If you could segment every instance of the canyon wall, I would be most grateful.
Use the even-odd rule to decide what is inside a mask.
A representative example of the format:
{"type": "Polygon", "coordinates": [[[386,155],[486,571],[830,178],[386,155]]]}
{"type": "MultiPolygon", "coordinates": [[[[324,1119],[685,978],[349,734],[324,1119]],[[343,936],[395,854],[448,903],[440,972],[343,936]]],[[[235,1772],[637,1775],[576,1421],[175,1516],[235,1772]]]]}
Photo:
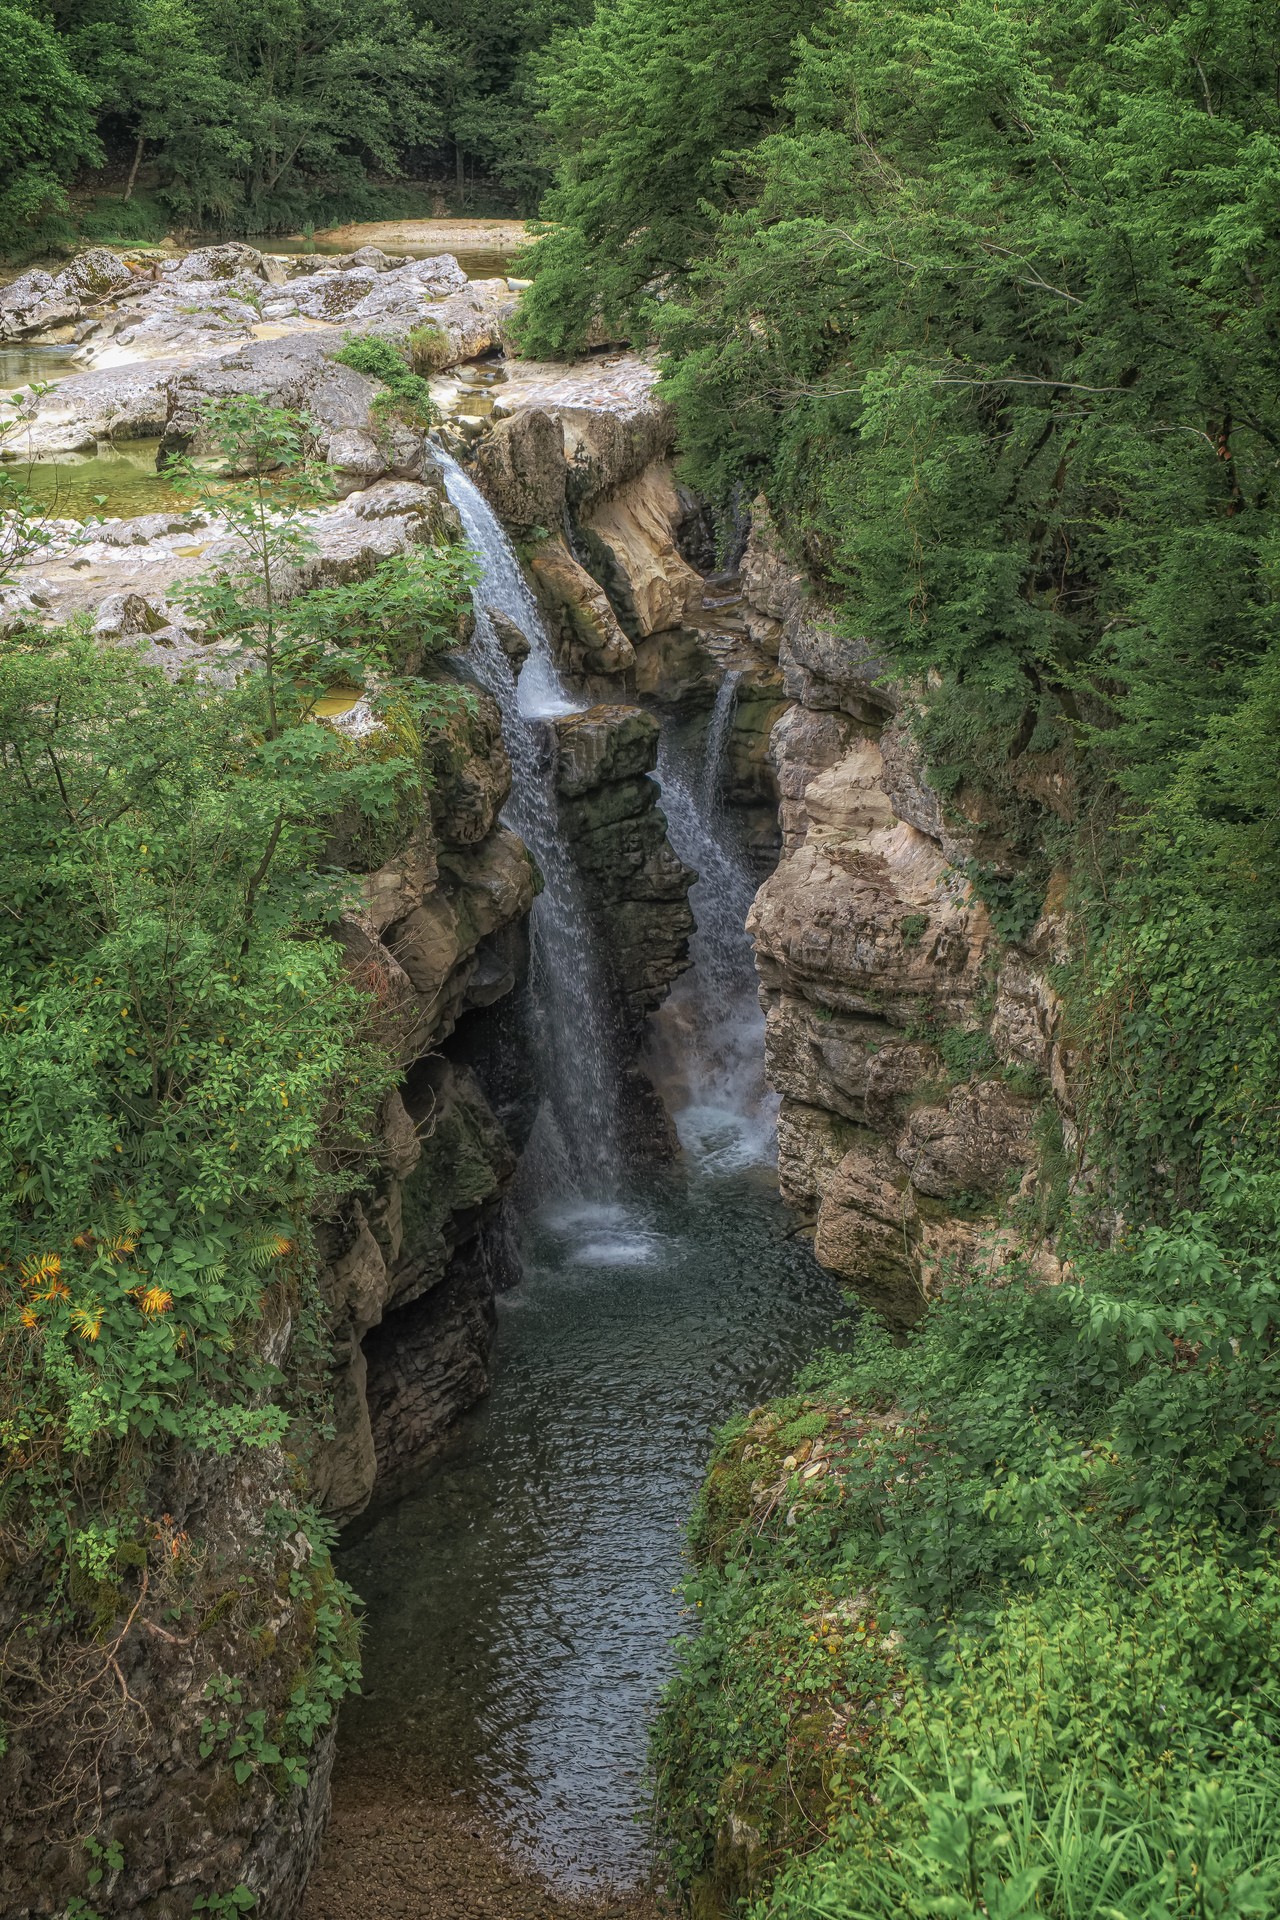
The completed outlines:
{"type": "Polygon", "coordinates": [[[1057,1261],[1036,1232],[1035,1170],[1071,1133],[1070,1063],[1050,970],[1064,955],[1054,887],[1020,938],[1000,937],[974,883],[975,864],[1006,878],[1017,872],[994,833],[956,803],[947,810],[928,780],[912,724],[912,696],[889,680],[874,648],[827,617],[807,578],[784,554],[764,503],[758,502],[742,567],[743,613],[752,646],[778,663],[790,704],[772,728],[769,749],[780,791],[781,861],[758,895],[750,920],[766,1016],[767,1071],[781,1098],[778,1172],[784,1195],[813,1230],[816,1255],[892,1326],[916,1320],[945,1272],[1003,1259],[1015,1248],[1053,1272],[1057,1261]]]}

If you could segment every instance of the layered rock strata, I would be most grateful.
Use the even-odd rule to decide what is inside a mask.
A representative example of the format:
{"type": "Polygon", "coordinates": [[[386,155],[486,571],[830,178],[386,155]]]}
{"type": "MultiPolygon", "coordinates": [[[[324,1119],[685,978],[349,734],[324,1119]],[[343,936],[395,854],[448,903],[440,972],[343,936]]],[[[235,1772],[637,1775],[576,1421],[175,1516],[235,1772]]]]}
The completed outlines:
{"type": "Polygon", "coordinates": [[[575,861],[586,880],[590,910],[601,935],[601,948],[630,1033],[635,1039],[645,1016],[661,1003],[672,981],[689,965],[688,943],[695,924],[686,898],[696,875],[678,859],[669,841],[658,786],[651,776],[657,765],[658,721],[639,708],[612,704],[557,720],[556,791],[560,798],[560,818],[575,861]]]}
{"type": "Polygon", "coordinates": [[[1001,941],[968,876],[970,860],[987,847],[981,822],[945,817],[912,735],[910,702],[889,681],[874,648],[824,615],[804,576],[785,556],[764,511],[759,513],[743,565],[747,622],[754,645],[777,662],[792,701],[772,729],[771,748],[778,779],[783,858],[756,898],[751,917],[766,1023],[767,1071],[783,1098],[778,1127],[780,1180],[784,1194],[813,1228],[815,1253],[893,1326],[909,1325],[949,1273],[1020,1252],[1056,1271],[1054,1256],[1016,1233],[1010,1208],[1033,1181],[1039,1127],[1069,1122],[1068,1060],[1049,976],[1062,929],[1049,911],[1020,945],[1001,941]]]}

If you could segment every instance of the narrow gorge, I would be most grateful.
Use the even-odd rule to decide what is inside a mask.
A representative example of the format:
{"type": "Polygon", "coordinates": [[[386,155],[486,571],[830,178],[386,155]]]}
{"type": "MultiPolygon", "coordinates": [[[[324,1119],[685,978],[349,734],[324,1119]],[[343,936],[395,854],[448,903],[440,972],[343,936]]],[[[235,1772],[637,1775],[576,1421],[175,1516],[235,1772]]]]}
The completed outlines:
{"type": "Polygon", "coordinates": [[[1280,54],[1257,8],[852,0],[566,0],[504,13],[356,0],[276,20],[127,0],[107,17],[77,3],[53,19],[1,6],[16,59],[0,221],[0,847],[0,1920],[1243,1920],[1280,1911],[1280,1451],[1280,1128],[1275,276],[1280,54]]]}
{"type": "MultiPolygon", "coordinates": [[[[397,557],[460,543],[473,559],[465,642],[409,666],[464,693],[424,741],[425,805],[373,836],[382,862],[371,868],[351,830],[328,844],[359,882],[339,929],[349,975],[376,1003],[402,1072],[379,1112],[375,1175],[316,1227],[331,1414],[305,1471],[318,1510],[346,1529],[337,1567],[365,1599],[364,1694],[343,1709],[332,1845],[303,1907],[329,1791],[333,1727],[319,1733],[305,1775],[274,1808],[255,1765],[222,1803],[206,1705],[247,1661],[262,1677],[240,1706],[269,1724],[273,1663],[252,1649],[292,1624],[227,1602],[260,1550],[263,1505],[249,1487],[194,1481],[172,1526],[215,1585],[193,1634],[127,1622],[126,1704],[94,1747],[97,1846],[121,1863],[92,1883],[74,1845],[87,1805],[69,1798],[66,1842],[50,1857],[43,1813],[25,1831],[20,1809],[68,1733],[62,1717],[10,1749],[8,1899],[14,1913],[54,1913],[73,1887],[105,1884],[112,1912],[175,1913],[211,1870],[271,1914],[347,1912],[356,1887],[382,1886],[386,1913],[420,1910],[365,1827],[395,1817],[454,1900],[476,1850],[424,1830],[458,1794],[529,1873],[607,1899],[651,1883],[653,1849],[642,1828],[646,1729],[679,1626],[680,1532],[707,1432],[737,1406],[776,1391],[837,1326],[841,1300],[775,1197],[776,1106],[746,918],[788,835],[806,786],[779,743],[805,707],[755,530],[739,569],[720,571],[706,512],[672,477],[672,424],[643,357],[616,351],[574,365],[532,364],[505,353],[506,285],[466,282],[447,256],[398,263],[373,249],[285,278],[270,257],[237,243],[168,264],[155,294],[114,255],[90,255],[65,277],[92,290],[94,317],[49,384],[17,390],[5,455],[75,507],[78,467],[156,447],[152,480],[137,463],[118,518],[110,494],[83,521],[48,518],[10,573],[3,616],[16,639],[79,617],[100,647],[141,645],[169,678],[216,676],[217,643],[191,614],[186,576],[230,563],[234,527],[169,481],[175,455],[212,446],[216,408],[240,397],[293,411],[335,479],[333,502],[306,509],[304,554],[272,587],[297,597],[357,584],[397,557]],[[408,330],[426,314],[440,427],[428,438],[379,400],[386,389],[333,357],[372,318],[408,330]]],[[[384,729],[373,693],[339,683],[314,706],[315,720],[369,755],[384,729]]],[[[63,294],[33,275],[4,294],[11,333],[42,343],[64,318],[63,294]]],[[[18,1682],[16,1729],[43,1724],[18,1682]]],[[[853,737],[835,727],[830,762],[853,737]]]]}

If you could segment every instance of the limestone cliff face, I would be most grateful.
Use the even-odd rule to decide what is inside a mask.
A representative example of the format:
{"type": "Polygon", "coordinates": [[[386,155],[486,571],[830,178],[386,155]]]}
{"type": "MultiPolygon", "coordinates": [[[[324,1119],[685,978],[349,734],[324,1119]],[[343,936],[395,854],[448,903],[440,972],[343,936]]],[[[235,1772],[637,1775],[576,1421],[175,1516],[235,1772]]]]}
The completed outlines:
{"type": "Polygon", "coordinates": [[[477,1285],[474,1241],[516,1165],[513,1151],[473,1075],[437,1056],[464,1013],[491,1005],[513,988],[523,957],[522,924],[534,899],[535,873],[521,841],[497,823],[511,780],[496,704],[477,692],[432,746],[436,778],[430,810],[395,857],[362,880],[365,910],[343,924],[351,966],[373,992],[408,1073],[403,1092],[391,1096],[383,1120],[381,1162],[372,1192],[325,1226],[323,1289],[331,1311],[335,1431],[312,1470],[318,1497],[334,1518],[349,1519],[368,1503],[379,1475],[398,1475],[437,1446],[450,1423],[485,1390],[494,1286],[477,1285]],[[381,1326],[371,1378],[365,1337],[381,1326]],[[452,1262],[461,1248],[467,1253],[456,1274],[452,1262]]]}
{"type": "Polygon", "coordinates": [[[750,919],[767,1022],[767,1070],[783,1099],[779,1122],[779,1170],[783,1193],[814,1229],[816,1255],[893,1325],[916,1319],[947,1267],[1004,1259],[1014,1242],[1009,1203],[1032,1182],[1040,1115],[1068,1116],[1068,1069],[1056,997],[1047,977],[1061,929],[1047,912],[1023,946],[1004,945],[964,874],[982,830],[975,822],[946,820],[911,733],[909,699],[889,683],[873,648],[824,617],[804,576],[786,559],[764,511],[759,509],[743,565],[744,613],[753,644],[778,662],[790,704],[772,728],[771,751],[778,779],[783,857],[758,894],[750,919]]]}

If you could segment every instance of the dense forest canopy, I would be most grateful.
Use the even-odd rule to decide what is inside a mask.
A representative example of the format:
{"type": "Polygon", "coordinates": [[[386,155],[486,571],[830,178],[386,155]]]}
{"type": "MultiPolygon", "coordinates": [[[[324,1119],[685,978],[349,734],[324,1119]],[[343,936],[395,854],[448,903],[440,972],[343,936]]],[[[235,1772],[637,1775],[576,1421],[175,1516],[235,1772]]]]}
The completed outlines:
{"type": "Polygon", "coordinates": [[[71,237],[66,188],[100,185],[110,197],[83,230],[107,238],[158,239],[166,223],[228,230],[277,231],[314,221],[396,210],[385,184],[410,176],[469,191],[476,181],[505,203],[531,209],[547,179],[543,137],[537,126],[537,61],[555,34],[582,21],[587,0],[532,0],[508,8],[480,0],[288,0],[68,0],[53,7],[17,5],[3,9],[0,60],[6,83],[0,117],[0,156],[6,179],[0,199],[0,250],[71,237]]]}

